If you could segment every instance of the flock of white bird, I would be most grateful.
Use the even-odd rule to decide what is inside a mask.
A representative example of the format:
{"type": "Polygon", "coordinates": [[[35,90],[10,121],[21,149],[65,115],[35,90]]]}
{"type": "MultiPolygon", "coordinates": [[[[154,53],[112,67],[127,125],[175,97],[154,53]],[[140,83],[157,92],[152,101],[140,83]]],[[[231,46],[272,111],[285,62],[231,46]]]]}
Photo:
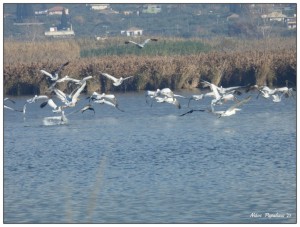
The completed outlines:
{"type": "MultiPolygon", "coordinates": [[[[191,98],[176,94],[169,88],[158,89],[154,91],[145,91],[146,103],[152,107],[154,101],[157,103],[168,103],[174,105],[179,109],[181,109],[181,105],[179,99],[188,99],[188,103],[187,106],[190,110],[178,116],[183,116],[197,111],[204,112],[209,112],[220,117],[229,116],[236,114],[236,112],[241,110],[239,107],[250,101],[251,96],[241,100],[239,100],[236,96],[255,88],[258,92],[257,98],[261,96],[266,99],[270,99],[274,102],[280,102],[282,97],[294,97],[293,92],[293,88],[284,87],[272,89],[266,86],[249,85],[245,86],[239,86],[224,88],[216,85],[207,81],[202,80],[201,83],[204,87],[210,87],[210,92],[198,95],[192,95],[191,98]],[[211,98],[211,106],[207,109],[194,109],[190,108],[190,102],[193,100],[197,102],[205,98],[211,98]],[[226,110],[215,110],[215,107],[221,105],[228,101],[232,101],[234,104],[226,110]]],[[[79,112],[83,113],[88,110],[95,112],[95,111],[91,102],[95,104],[106,104],[111,106],[124,113],[124,110],[120,109],[118,103],[116,96],[113,94],[109,94],[93,92],[91,96],[87,97],[89,103],[83,107],[68,114],[63,113],[66,108],[74,108],[80,99],[78,98],[85,88],[88,80],[94,77],[92,76],[88,76],[80,80],[65,76],[60,78],[59,75],[63,68],[70,63],[66,62],[50,73],[43,69],[39,71],[48,77],[51,84],[49,87],[50,96],[46,95],[36,95],[32,98],[28,99],[24,105],[22,110],[19,110],[6,105],[7,102],[15,103],[14,101],[8,98],[4,98],[4,108],[9,110],[26,113],[26,105],[34,103],[38,101],[43,101],[40,105],[41,108],[48,106],[52,108],[52,112],[60,116],[52,116],[43,120],[57,120],[59,124],[64,124],[68,122],[67,115],[79,112]],[[77,86],[69,95],[58,89],[56,85],[63,82],[72,82],[77,86]],[[61,102],[58,106],[52,98],[54,94],[61,102]]],[[[99,75],[111,80],[114,86],[120,86],[125,81],[133,78],[133,76],[117,78],[107,73],[99,72],[99,75]]],[[[157,39],[147,39],[144,43],[140,44],[130,41],[125,41],[126,44],[131,43],[135,44],[138,48],[142,48],[150,41],[157,41],[157,39]]]]}

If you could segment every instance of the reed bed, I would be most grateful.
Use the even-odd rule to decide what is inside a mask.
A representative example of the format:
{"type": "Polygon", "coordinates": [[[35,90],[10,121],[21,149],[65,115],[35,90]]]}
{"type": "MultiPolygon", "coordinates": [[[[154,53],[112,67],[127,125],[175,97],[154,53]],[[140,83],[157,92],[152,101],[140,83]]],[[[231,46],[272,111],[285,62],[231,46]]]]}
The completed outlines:
{"type": "MultiPolygon", "coordinates": [[[[199,87],[200,78],[223,86],[238,85],[251,83],[261,85],[265,84],[273,86],[284,84],[286,80],[296,83],[296,44],[295,39],[278,39],[258,41],[249,41],[225,39],[203,40],[159,39],[161,53],[151,51],[146,54],[123,53],[115,54],[109,54],[109,48],[128,48],[135,51],[145,51],[132,46],[123,46],[125,38],[116,38],[111,40],[96,41],[89,39],[26,43],[18,42],[4,42],[4,94],[17,95],[46,93],[50,83],[45,75],[41,74],[39,70],[44,69],[50,72],[65,61],[70,61],[69,65],[64,69],[61,75],[66,75],[79,79],[92,74],[93,78],[87,82],[86,92],[131,91],[169,87],[173,89],[188,89],[199,87]],[[117,77],[133,76],[135,77],[120,87],[114,87],[110,81],[100,75],[100,71],[108,73],[117,77]],[[198,45],[202,45],[198,51],[188,54],[181,50],[186,46],[198,45]],[[92,49],[101,51],[108,54],[94,54],[82,56],[82,51],[92,49]],[[172,43],[179,51],[171,51],[168,43],[172,43]],[[164,50],[164,42],[168,46],[164,50]]],[[[67,92],[72,89],[66,83],[60,83],[59,88],[67,92]]]]}

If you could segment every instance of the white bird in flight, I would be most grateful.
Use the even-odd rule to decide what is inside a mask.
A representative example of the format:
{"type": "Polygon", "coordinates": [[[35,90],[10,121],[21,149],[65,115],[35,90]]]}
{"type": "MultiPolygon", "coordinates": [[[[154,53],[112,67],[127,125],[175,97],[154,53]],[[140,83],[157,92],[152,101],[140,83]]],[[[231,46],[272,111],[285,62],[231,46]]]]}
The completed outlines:
{"type": "Polygon", "coordinates": [[[93,92],[92,96],[88,97],[90,101],[91,100],[95,102],[93,103],[106,104],[114,107],[122,112],[124,112],[124,110],[120,109],[118,105],[117,99],[116,99],[115,95],[111,94],[104,94],[106,93],[98,94],[97,92],[93,92]]]}
{"type": "Polygon", "coordinates": [[[118,86],[122,84],[123,82],[124,81],[133,77],[134,76],[131,76],[124,78],[123,77],[117,78],[109,74],[100,72],[101,74],[102,75],[109,79],[113,81],[113,85],[116,86],[118,86]]]}
{"type": "Polygon", "coordinates": [[[127,44],[131,43],[135,45],[139,48],[141,49],[144,48],[145,45],[150,41],[158,41],[158,39],[150,38],[152,39],[147,39],[142,43],[137,43],[133,41],[125,41],[125,44],[127,44]]]}
{"type": "Polygon", "coordinates": [[[90,110],[94,112],[95,115],[95,111],[92,105],[91,104],[87,104],[89,105],[86,105],[82,108],[76,111],[72,112],[68,114],[66,115],[68,115],[79,112],[80,111],[82,113],[88,110],[90,110]]]}
{"type": "Polygon", "coordinates": [[[77,91],[72,95],[73,94],[67,95],[63,92],[60,90],[55,88],[54,91],[59,99],[67,106],[64,107],[74,107],[78,101],[80,99],[78,98],[81,92],[82,92],[86,85],[86,81],[84,81],[84,83],[76,90],[73,91],[77,91]]]}
{"type": "Polygon", "coordinates": [[[65,63],[60,66],[56,69],[50,73],[44,70],[40,70],[42,73],[50,77],[52,81],[54,81],[58,80],[58,75],[61,70],[67,65],[69,64],[69,61],[65,63]]]}
{"type": "Polygon", "coordinates": [[[165,96],[169,98],[179,97],[181,98],[185,98],[185,97],[180,95],[174,94],[172,90],[169,88],[162,88],[164,89],[159,90],[161,89],[157,89],[156,94],[157,95],[161,95],[165,96]]]}
{"type": "MultiPolygon", "coordinates": [[[[149,97],[153,100],[154,99],[158,102],[165,102],[176,105],[179,108],[181,108],[179,101],[174,97],[186,98],[185,97],[180,95],[174,94],[172,90],[169,88],[164,88],[162,89],[158,89],[155,91],[146,91],[145,95],[146,99],[146,103],[149,104],[147,98],[148,97],[149,97]]],[[[152,101],[150,105],[152,108],[153,101],[152,101]]]]}
{"type": "Polygon", "coordinates": [[[47,99],[48,101],[49,97],[45,95],[35,95],[33,98],[29,99],[27,99],[27,103],[34,103],[38,100],[43,99],[47,99]]]}
{"type": "Polygon", "coordinates": [[[26,103],[23,108],[23,110],[18,110],[5,105],[4,106],[5,109],[7,109],[18,112],[22,112],[25,113],[26,107],[26,103]]]}
{"type": "Polygon", "coordinates": [[[164,96],[166,97],[162,97],[156,96],[158,97],[155,97],[156,102],[161,103],[165,102],[171,104],[175,105],[178,109],[181,109],[181,106],[178,100],[175,98],[164,96]]]}
{"type": "Polygon", "coordinates": [[[283,92],[281,95],[277,94],[271,95],[273,99],[271,100],[274,102],[281,102],[281,99],[284,94],[283,92]]]}
{"type": "Polygon", "coordinates": [[[5,99],[4,97],[4,102],[7,101],[9,101],[13,103],[14,105],[15,103],[15,101],[11,99],[6,97],[5,99]]]}
{"type": "Polygon", "coordinates": [[[82,85],[83,83],[89,79],[93,78],[94,77],[90,76],[85,77],[82,79],[81,80],[72,78],[67,75],[66,76],[62,78],[57,80],[56,82],[60,83],[61,82],[67,81],[71,81],[75,83],[76,84],[82,85]]]}
{"type": "Polygon", "coordinates": [[[214,111],[213,104],[211,106],[211,112],[217,115],[219,115],[219,117],[228,116],[230,116],[236,114],[236,112],[242,110],[236,107],[238,107],[250,101],[251,97],[252,96],[248,96],[248,97],[240,101],[229,108],[227,110],[223,111],[214,111]]]}
{"type": "MultiPolygon", "coordinates": [[[[212,104],[214,105],[218,104],[222,104],[222,101],[226,101],[225,102],[230,100],[235,101],[237,101],[237,98],[233,95],[234,91],[234,89],[223,90],[225,89],[223,88],[222,92],[224,93],[220,93],[220,88],[214,84],[211,83],[206,81],[202,80],[202,83],[204,87],[208,87],[209,86],[214,95],[214,99],[212,100],[212,104]]],[[[237,87],[232,87],[235,88],[237,87]]]]}
{"type": "Polygon", "coordinates": [[[100,94],[96,92],[92,92],[94,93],[89,97],[86,98],[90,100],[89,101],[93,100],[92,101],[103,99],[106,98],[108,99],[112,99],[115,103],[116,102],[116,98],[115,95],[111,94],[106,94],[104,93],[100,94]]]}
{"type": "MultiPolygon", "coordinates": [[[[25,103],[22,110],[18,110],[13,108],[6,105],[3,106],[4,108],[10,110],[18,112],[23,112],[24,115],[26,111],[26,103],[25,103]]],[[[15,101],[9,98],[4,98],[4,102],[7,101],[9,101],[13,103],[14,105],[15,103],[15,101]]]]}
{"type": "Polygon", "coordinates": [[[40,108],[44,108],[47,104],[51,107],[54,109],[52,111],[56,113],[61,113],[63,109],[63,106],[57,106],[52,99],[48,99],[47,101],[43,102],[40,106],[40,108]]]}

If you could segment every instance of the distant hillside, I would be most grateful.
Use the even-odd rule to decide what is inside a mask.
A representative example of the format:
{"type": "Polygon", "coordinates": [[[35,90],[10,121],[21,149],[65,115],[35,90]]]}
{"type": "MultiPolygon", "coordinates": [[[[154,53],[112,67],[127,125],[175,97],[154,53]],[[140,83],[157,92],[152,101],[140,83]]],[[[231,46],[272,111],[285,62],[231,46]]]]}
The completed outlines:
{"type": "Polygon", "coordinates": [[[143,36],[160,36],[190,38],[194,37],[207,38],[218,36],[224,36],[246,38],[259,38],[287,36],[296,36],[296,29],[288,29],[287,20],[296,14],[296,4],[154,4],[102,4],[102,6],[96,6],[94,11],[91,4],[9,4],[4,4],[4,39],[39,40],[46,39],[45,35],[45,31],[49,31],[50,27],[59,27],[62,22],[62,15],[52,15],[43,13],[52,8],[59,6],[68,9],[68,14],[66,14],[65,22],[74,30],[76,38],[91,37],[100,37],[121,36],[121,31],[133,27],[143,29],[143,36]],[[269,18],[268,15],[273,12],[278,12],[279,18],[269,18]],[[100,10],[101,7],[106,8],[100,10]]]}

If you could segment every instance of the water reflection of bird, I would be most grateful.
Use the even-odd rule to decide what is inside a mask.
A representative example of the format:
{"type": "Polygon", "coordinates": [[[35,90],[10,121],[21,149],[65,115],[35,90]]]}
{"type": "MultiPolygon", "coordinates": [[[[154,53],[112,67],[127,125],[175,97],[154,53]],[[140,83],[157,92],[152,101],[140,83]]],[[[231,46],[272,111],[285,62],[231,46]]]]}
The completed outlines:
{"type": "Polygon", "coordinates": [[[145,47],[146,44],[150,41],[158,41],[158,39],[152,38],[151,39],[147,39],[142,43],[137,43],[133,41],[125,41],[125,44],[127,44],[131,43],[135,45],[139,48],[141,49],[145,47]]]}

